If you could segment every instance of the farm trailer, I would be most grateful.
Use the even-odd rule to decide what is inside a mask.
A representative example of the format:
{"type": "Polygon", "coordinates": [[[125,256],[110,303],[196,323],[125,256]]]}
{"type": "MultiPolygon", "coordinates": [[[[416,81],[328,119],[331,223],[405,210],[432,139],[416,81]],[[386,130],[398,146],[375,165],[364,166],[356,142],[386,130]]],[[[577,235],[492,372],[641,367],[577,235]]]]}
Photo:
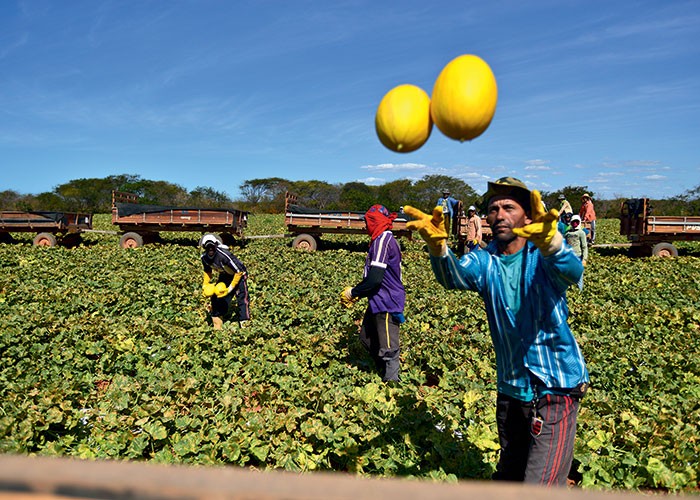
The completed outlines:
{"type": "MultiPolygon", "coordinates": [[[[463,254],[466,247],[467,237],[468,217],[464,208],[462,201],[459,201],[451,225],[451,232],[457,241],[457,250],[459,255],[463,254]]],[[[491,241],[492,237],[491,229],[486,220],[486,216],[481,216],[482,238],[481,246],[484,247],[491,241]]]]}
{"type": "Polygon", "coordinates": [[[670,242],[677,241],[700,241],[700,216],[653,216],[649,198],[644,198],[638,199],[629,199],[621,203],[620,218],[620,234],[627,237],[631,243],[630,256],[645,256],[674,257],[678,255],[678,249],[670,242]]]}
{"type": "Polygon", "coordinates": [[[247,225],[248,212],[230,208],[210,208],[176,207],[138,204],[138,195],[131,193],[112,191],[112,224],[117,225],[124,233],[120,238],[119,244],[123,248],[137,248],[146,243],[157,240],[161,231],[178,232],[201,232],[218,233],[222,241],[227,244],[233,244],[236,238],[242,238],[244,229],[247,225]]]}
{"type": "Polygon", "coordinates": [[[33,240],[33,245],[52,247],[60,243],[66,246],[74,246],[81,241],[81,232],[92,230],[92,214],[72,212],[37,211],[0,211],[0,242],[12,242],[11,232],[37,233],[33,240]]]}
{"type": "MultiPolygon", "coordinates": [[[[367,235],[367,231],[363,213],[350,211],[327,211],[298,206],[296,195],[285,193],[285,222],[287,229],[294,238],[292,247],[312,251],[316,250],[322,234],[358,234],[367,235]]],[[[405,237],[412,240],[412,231],[406,228],[407,219],[399,217],[393,221],[392,233],[397,237],[405,237]]]]}

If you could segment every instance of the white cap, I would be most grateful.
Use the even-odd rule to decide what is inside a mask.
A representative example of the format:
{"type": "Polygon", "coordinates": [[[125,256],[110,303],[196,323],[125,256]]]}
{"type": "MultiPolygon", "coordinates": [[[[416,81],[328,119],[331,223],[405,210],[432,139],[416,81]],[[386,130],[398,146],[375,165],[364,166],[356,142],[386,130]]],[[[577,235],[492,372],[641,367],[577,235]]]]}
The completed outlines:
{"type": "Polygon", "coordinates": [[[581,219],[579,215],[573,215],[570,222],[573,223],[574,221],[581,222],[581,219]]]}
{"type": "Polygon", "coordinates": [[[218,247],[219,243],[219,242],[217,238],[212,234],[205,234],[202,238],[200,244],[202,247],[206,247],[208,243],[209,244],[213,244],[218,247]]]}
{"type": "Polygon", "coordinates": [[[474,211],[476,212],[477,210],[475,206],[471,205],[470,207],[469,205],[468,211],[474,211]]]}

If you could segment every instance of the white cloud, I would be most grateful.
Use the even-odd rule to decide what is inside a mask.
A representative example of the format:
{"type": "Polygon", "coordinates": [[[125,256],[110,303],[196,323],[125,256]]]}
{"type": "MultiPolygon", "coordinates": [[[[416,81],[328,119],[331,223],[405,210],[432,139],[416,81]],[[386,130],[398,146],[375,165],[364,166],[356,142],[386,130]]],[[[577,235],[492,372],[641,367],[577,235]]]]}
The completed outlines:
{"type": "Polygon", "coordinates": [[[667,176],[656,174],[652,174],[654,175],[649,175],[644,177],[644,179],[649,180],[662,180],[667,178],[667,176]]]}
{"type": "Polygon", "coordinates": [[[363,183],[369,185],[380,185],[385,183],[385,178],[369,177],[368,178],[360,179],[356,179],[355,183],[356,182],[358,182],[363,183]]]}
{"type": "Polygon", "coordinates": [[[373,165],[364,165],[359,168],[367,170],[384,171],[393,171],[400,170],[398,171],[409,170],[416,170],[427,169],[429,166],[422,164],[410,163],[396,164],[388,163],[383,164],[373,165]]]}

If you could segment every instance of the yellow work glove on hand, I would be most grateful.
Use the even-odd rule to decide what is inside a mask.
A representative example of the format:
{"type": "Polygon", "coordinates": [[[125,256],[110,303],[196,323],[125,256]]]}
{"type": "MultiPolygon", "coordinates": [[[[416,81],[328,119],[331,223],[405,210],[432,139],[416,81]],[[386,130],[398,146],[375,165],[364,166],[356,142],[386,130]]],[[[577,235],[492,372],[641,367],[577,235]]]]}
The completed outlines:
{"type": "Polygon", "coordinates": [[[211,276],[207,273],[203,271],[203,283],[202,287],[204,297],[211,297],[215,292],[215,285],[211,283],[211,276]]]}
{"type": "Polygon", "coordinates": [[[215,285],[215,293],[218,298],[222,298],[226,297],[229,293],[229,288],[222,282],[220,282],[215,285]]]}
{"type": "Polygon", "coordinates": [[[229,287],[229,292],[233,291],[236,287],[242,278],[244,274],[243,272],[236,272],[229,287]]]}
{"type": "Polygon", "coordinates": [[[530,200],[532,216],[532,222],[521,228],[513,228],[513,234],[527,239],[537,246],[543,255],[550,255],[558,251],[562,247],[563,238],[557,229],[557,224],[559,213],[557,209],[552,209],[546,212],[542,204],[540,192],[534,189],[531,193],[530,200]]]}
{"type": "Polygon", "coordinates": [[[359,298],[351,296],[352,287],[347,287],[340,293],[340,301],[343,306],[347,308],[352,308],[359,298]]]}
{"type": "Polygon", "coordinates": [[[446,242],[448,237],[444,224],[444,218],[441,207],[435,207],[431,216],[411,206],[404,206],[404,212],[414,220],[409,221],[406,226],[410,230],[417,231],[427,244],[430,254],[434,256],[442,256],[446,254],[447,250],[446,242]]]}

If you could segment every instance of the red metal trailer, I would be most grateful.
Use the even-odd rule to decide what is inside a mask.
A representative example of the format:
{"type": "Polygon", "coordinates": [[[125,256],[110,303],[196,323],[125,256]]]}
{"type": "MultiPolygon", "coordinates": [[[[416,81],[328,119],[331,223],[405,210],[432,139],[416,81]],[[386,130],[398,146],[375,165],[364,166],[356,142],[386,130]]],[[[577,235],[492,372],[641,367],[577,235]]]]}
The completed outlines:
{"type": "MultiPolygon", "coordinates": [[[[322,234],[368,234],[364,218],[364,212],[344,211],[334,211],[320,210],[298,206],[296,195],[285,193],[285,223],[288,230],[294,237],[292,247],[312,251],[316,250],[322,234]]],[[[393,221],[392,231],[394,236],[412,238],[412,232],[406,228],[407,218],[399,217],[393,221]]]]}
{"type": "Polygon", "coordinates": [[[678,251],[671,241],[700,241],[700,216],[660,216],[652,215],[652,209],[649,199],[644,198],[630,199],[622,202],[620,213],[620,234],[626,236],[632,244],[630,251],[631,255],[638,256],[647,256],[652,255],[662,257],[674,257],[678,255],[678,251]]]}
{"type": "Polygon", "coordinates": [[[138,195],[131,193],[112,191],[112,223],[125,232],[120,239],[120,247],[125,248],[134,248],[139,247],[146,243],[157,239],[161,231],[188,232],[200,232],[219,233],[222,241],[227,244],[233,244],[236,238],[242,238],[244,229],[247,225],[248,212],[230,208],[216,208],[174,207],[138,204],[138,195]]]}
{"type": "Polygon", "coordinates": [[[11,232],[37,233],[32,243],[37,246],[54,246],[60,243],[66,246],[72,246],[78,244],[81,239],[80,232],[92,229],[92,214],[88,214],[73,212],[41,211],[0,211],[0,242],[12,242],[11,232]]]}

